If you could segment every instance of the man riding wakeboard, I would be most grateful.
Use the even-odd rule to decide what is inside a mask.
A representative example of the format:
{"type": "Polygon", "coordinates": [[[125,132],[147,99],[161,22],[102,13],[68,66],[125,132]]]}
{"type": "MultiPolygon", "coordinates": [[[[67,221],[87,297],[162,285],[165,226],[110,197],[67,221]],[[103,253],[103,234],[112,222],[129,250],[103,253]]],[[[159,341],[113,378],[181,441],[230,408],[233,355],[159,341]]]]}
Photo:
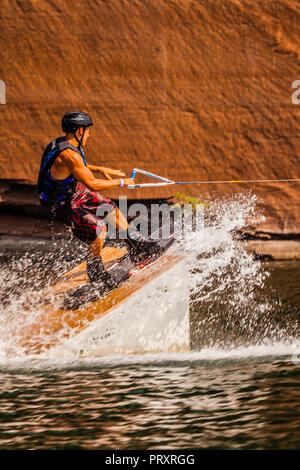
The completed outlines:
{"type": "Polygon", "coordinates": [[[102,261],[101,254],[107,230],[105,219],[97,214],[97,209],[104,204],[106,208],[100,213],[105,213],[108,220],[120,233],[124,232],[127,237],[122,236],[128,247],[131,260],[135,265],[160,251],[159,244],[152,240],[144,240],[136,233],[133,239],[128,230],[129,224],[114,202],[104,197],[99,191],[111,188],[132,184],[133,180],[129,178],[123,178],[125,174],[119,170],[87,164],[83,149],[90,134],[90,129],[93,124],[91,117],[86,113],[79,111],[72,111],[65,114],[62,119],[62,129],[65,135],[50,142],[43,154],[39,174],[37,188],[41,204],[46,207],[53,218],[62,221],[71,228],[74,236],[89,245],[89,256],[87,260],[87,273],[89,280],[92,285],[98,286],[99,281],[108,289],[116,287],[116,282],[105,269],[102,261]],[[92,171],[101,172],[107,180],[95,178],[92,171]],[[113,180],[112,177],[119,177],[113,180]]]}

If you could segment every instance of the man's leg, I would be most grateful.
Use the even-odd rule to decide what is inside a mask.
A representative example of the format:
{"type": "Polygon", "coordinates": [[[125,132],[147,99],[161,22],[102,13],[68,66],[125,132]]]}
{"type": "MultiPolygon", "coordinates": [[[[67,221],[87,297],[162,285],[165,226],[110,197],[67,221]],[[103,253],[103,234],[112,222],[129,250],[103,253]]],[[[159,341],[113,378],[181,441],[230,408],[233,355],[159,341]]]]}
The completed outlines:
{"type": "MultiPolygon", "coordinates": [[[[107,232],[107,227],[105,226],[97,237],[89,246],[89,258],[87,261],[87,272],[90,282],[97,282],[102,280],[108,283],[110,279],[109,274],[105,270],[101,256],[101,254],[107,232]]],[[[124,231],[128,229],[129,225],[126,219],[122,213],[117,208],[111,212],[107,216],[108,221],[119,230],[124,231]]]]}
{"type": "Polygon", "coordinates": [[[100,234],[89,246],[89,254],[91,258],[100,258],[107,231],[107,227],[106,227],[101,230],[100,234]]]}
{"type": "Polygon", "coordinates": [[[102,259],[101,254],[107,231],[107,229],[105,226],[101,231],[97,238],[89,245],[89,257],[87,260],[87,273],[89,280],[92,284],[96,284],[100,282],[104,282],[106,287],[114,288],[116,283],[111,277],[109,273],[105,269],[102,259]]]}

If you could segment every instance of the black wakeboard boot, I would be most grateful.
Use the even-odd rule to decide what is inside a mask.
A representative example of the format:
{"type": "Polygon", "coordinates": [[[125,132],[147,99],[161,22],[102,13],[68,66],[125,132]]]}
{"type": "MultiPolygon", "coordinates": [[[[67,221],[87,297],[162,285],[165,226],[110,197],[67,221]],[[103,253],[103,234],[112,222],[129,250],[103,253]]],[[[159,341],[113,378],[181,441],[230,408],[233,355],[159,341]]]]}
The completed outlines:
{"type": "Polygon", "coordinates": [[[124,240],[127,245],[129,250],[129,254],[131,262],[136,265],[153,257],[163,252],[163,248],[161,246],[157,241],[150,239],[146,239],[142,238],[140,234],[137,232],[132,233],[131,235],[129,229],[127,232],[127,236],[124,240]]]}
{"type": "Polygon", "coordinates": [[[86,270],[90,283],[94,286],[99,288],[102,284],[104,289],[107,290],[115,288],[117,284],[116,280],[107,272],[105,268],[101,257],[97,258],[88,258],[87,262],[87,268],[86,270]]]}
{"type": "Polygon", "coordinates": [[[81,307],[97,300],[101,297],[117,287],[129,277],[127,273],[122,273],[122,275],[115,279],[106,271],[101,258],[88,258],[86,271],[90,282],[74,290],[64,299],[63,308],[68,309],[77,309],[81,307]]]}

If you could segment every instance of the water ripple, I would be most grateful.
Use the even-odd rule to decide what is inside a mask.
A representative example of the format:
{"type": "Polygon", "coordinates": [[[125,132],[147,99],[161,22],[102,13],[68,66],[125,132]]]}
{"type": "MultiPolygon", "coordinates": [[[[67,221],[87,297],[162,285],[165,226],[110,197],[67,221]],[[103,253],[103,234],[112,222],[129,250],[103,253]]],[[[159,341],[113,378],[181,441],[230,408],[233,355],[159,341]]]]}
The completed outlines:
{"type": "Polygon", "coordinates": [[[300,403],[298,389],[300,370],[287,359],[279,361],[257,362],[253,359],[252,363],[246,362],[248,369],[240,367],[240,360],[235,364],[226,362],[210,368],[200,363],[192,367],[188,364],[177,367],[172,364],[156,367],[146,364],[108,370],[104,368],[80,370],[33,371],[25,373],[12,370],[3,370],[0,374],[1,391],[0,400],[0,449],[57,449],[62,448],[111,449],[246,448],[273,449],[294,448],[299,445],[300,433],[300,416],[295,412],[300,403]]]}

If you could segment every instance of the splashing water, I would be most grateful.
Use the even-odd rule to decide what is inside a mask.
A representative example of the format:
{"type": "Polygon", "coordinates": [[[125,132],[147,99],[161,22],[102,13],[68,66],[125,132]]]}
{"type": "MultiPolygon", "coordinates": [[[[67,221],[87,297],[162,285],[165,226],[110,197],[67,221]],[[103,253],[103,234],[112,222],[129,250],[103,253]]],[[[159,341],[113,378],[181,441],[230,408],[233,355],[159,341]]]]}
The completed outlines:
{"type": "Polygon", "coordinates": [[[235,195],[230,201],[222,199],[215,203],[211,212],[208,216],[209,222],[202,241],[197,243],[193,232],[185,245],[188,252],[187,258],[192,267],[191,274],[191,302],[190,306],[191,338],[193,349],[199,349],[205,347],[217,347],[225,349],[265,344],[272,344],[276,341],[289,343],[294,341],[299,327],[298,323],[276,324],[273,317],[278,309],[282,308],[280,300],[273,300],[265,290],[265,282],[270,274],[263,266],[262,262],[249,253],[245,242],[241,243],[236,235],[248,224],[254,224],[265,219],[256,213],[257,196],[249,194],[235,195]]]}
{"type": "MultiPolygon", "coordinates": [[[[86,324],[86,328],[78,334],[66,324],[47,338],[47,348],[41,350],[40,357],[53,358],[70,358],[135,353],[170,353],[179,352],[185,356],[191,345],[193,350],[202,351],[209,357],[216,351],[217,356],[224,353],[231,354],[239,349],[245,354],[257,346],[260,352],[264,345],[271,348],[273,355],[275,343],[286,345],[295,343],[299,326],[296,322],[288,323],[274,322],[274,315],[280,306],[280,302],[270,297],[264,290],[265,282],[269,275],[259,260],[255,259],[236,235],[247,223],[256,224],[261,217],[256,211],[257,197],[249,193],[236,195],[230,199],[218,198],[205,212],[205,230],[186,233],[180,238],[172,249],[173,253],[179,253],[184,259],[173,268],[149,283],[106,316],[86,324]]],[[[40,327],[40,320],[45,312],[40,306],[45,303],[45,292],[59,274],[63,273],[82,260],[84,252],[79,250],[76,260],[72,243],[69,248],[56,246],[51,251],[40,253],[30,250],[20,256],[13,255],[2,267],[0,277],[1,313],[0,326],[0,354],[3,360],[10,358],[24,358],[26,351],[22,337],[26,332],[26,326],[30,327],[30,339],[47,337],[47,329],[40,327]]],[[[48,313],[58,309],[62,300],[49,295],[46,300],[48,313]]]]}

